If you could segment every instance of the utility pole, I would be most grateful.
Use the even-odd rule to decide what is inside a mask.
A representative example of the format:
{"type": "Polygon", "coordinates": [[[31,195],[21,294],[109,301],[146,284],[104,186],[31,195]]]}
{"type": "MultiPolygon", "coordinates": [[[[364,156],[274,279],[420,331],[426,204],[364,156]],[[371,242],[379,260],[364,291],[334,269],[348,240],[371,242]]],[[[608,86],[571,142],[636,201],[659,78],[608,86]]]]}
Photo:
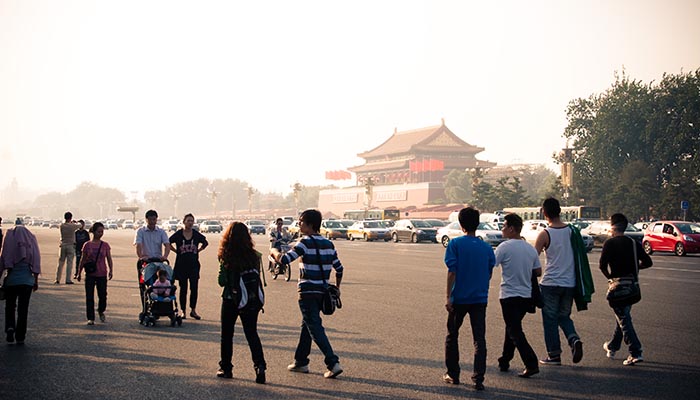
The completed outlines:
{"type": "Polygon", "coordinates": [[[213,215],[215,219],[217,215],[216,208],[216,202],[218,194],[219,194],[216,190],[212,188],[213,189],[209,189],[206,191],[210,194],[211,202],[212,200],[213,215]]]}
{"type": "Polygon", "coordinates": [[[252,211],[253,197],[256,192],[256,191],[252,186],[248,186],[247,190],[248,202],[249,209],[249,213],[248,217],[251,218],[252,214],[252,211]]]}
{"type": "Polygon", "coordinates": [[[369,176],[368,176],[366,181],[365,188],[366,201],[365,203],[366,205],[364,219],[367,219],[368,215],[368,211],[371,207],[371,204],[373,192],[373,187],[375,184],[373,177],[369,176]]]}
{"type": "Polygon", "coordinates": [[[561,182],[563,187],[564,193],[563,192],[564,204],[567,205],[568,203],[568,199],[570,195],[571,188],[573,184],[573,153],[574,149],[570,148],[567,141],[566,148],[562,149],[561,158],[562,158],[561,173],[561,182]]]}
{"type": "Polygon", "coordinates": [[[181,196],[178,194],[173,192],[172,194],[171,192],[171,197],[173,200],[173,204],[174,216],[178,217],[178,209],[177,211],[178,205],[178,200],[181,196]]]}
{"type": "Polygon", "coordinates": [[[299,214],[299,199],[300,193],[302,190],[302,185],[298,182],[297,182],[292,186],[293,190],[293,193],[295,205],[295,216],[296,218],[299,214]]]}

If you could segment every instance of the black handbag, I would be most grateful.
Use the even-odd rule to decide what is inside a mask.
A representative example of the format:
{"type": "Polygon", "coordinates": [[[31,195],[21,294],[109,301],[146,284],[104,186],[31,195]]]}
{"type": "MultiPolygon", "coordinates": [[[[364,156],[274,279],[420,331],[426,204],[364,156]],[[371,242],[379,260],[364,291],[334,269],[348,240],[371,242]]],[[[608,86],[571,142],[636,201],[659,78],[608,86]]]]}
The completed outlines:
{"type": "Polygon", "coordinates": [[[84,271],[85,269],[86,274],[91,273],[95,273],[97,270],[97,260],[98,260],[102,245],[103,242],[101,241],[94,261],[89,261],[84,263],[83,265],[84,271]]]}
{"type": "MultiPolygon", "coordinates": [[[[342,308],[342,303],[340,299],[340,290],[335,284],[328,284],[324,276],[323,278],[324,285],[326,287],[322,296],[321,312],[325,315],[331,315],[335,312],[336,308],[342,308]]],[[[313,244],[316,251],[317,263],[320,267],[323,275],[323,266],[320,259],[320,252],[315,240],[310,236],[313,244]]]]}
{"type": "Polygon", "coordinates": [[[623,307],[635,304],[641,300],[641,292],[638,279],[638,267],[637,246],[635,240],[630,238],[633,244],[635,271],[634,276],[614,278],[609,281],[609,285],[606,297],[611,307],[623,307]]]}

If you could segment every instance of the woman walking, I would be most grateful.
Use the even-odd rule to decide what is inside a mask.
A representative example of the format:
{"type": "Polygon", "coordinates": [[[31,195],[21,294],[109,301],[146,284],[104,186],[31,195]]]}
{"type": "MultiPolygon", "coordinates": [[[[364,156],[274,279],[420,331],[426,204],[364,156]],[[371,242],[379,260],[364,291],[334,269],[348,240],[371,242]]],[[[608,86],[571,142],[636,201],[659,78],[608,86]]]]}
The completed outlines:
{"type": "MultiPolygon", "coordinates": [[[[611,237],[604,243],[599,263],[599,267],[606,278],[610,279],[626,277],[630,277],[638,281],[638,269],[652,267],[652,260],[643,250],[642,245],[630,237],[626,237],[624,233],[629,221],[623,214],[612,214],[611,219],[611,237]]],[[[623,361],[623,365],[632,365],[643,361],[642,352],[642,345],[633,326],[631,314],[632,304],[615,305],[611,304],[616,320],[615,328],[612,338],[602,345],[608,358],[613,359],[616,352],[620,350],[623,339],[629,350],[629,356],[623,361]]]]}
{"type": "Polygon", "coordinates": [[[250,348],[256,376],[256,383],[264,384],[266,380],[265,376],[266,364],[260,339],[257,330],[257,323],[258,315],[264,304],[264,295],[261,282],[261,254],[254,249],[254,244],[246,225],[240,222],[232,222],[224,233],[219,249],[218,256],[220,263],[220,269],[218,279],[219,285],[223,287],[221,314],[221,358],[217,376],[223,378],[232,378],[233,333],[236,320],[240,316],[247,342],[250,348]]]}
{"type": "Polygon", "coordinates": [[[180,290],[179,299],[182,312],[182,319],[186,319],[185,314],[187,303],[188,286],[190,291],[190,305],[191,309],[190,316],[199,321],[201,318],[196,311],[198,296],[198,287],[199,275],[201,266],[199,260],[199,253],[207,247],[208,243],[205,236],[193,229],[195,219],[192,214],[186,214],[183,219],[184,228],[177,231],[169,238],[171,252],[172,251],[176,253],[176,257],[174,271],[174,279],[178,281],[180,290]]]}
{"type": "Polygon", "coordinates": [[[78,268],[77,277],[79,283],[83,269],[86,271],[85,280],[86,305],[87,325],[94,325],[95,317],[94,301],[95,288],[97,288],[98,300],[98,314],[101,322],[105,323],[106,319],[105,312],[107,304],[107,279],[111,280],[113,276],[113,263],[111,255],[111,249],[108,243],[101,240],[104,233],[104,225],[99,222],[95,222],[89,231],[93,234],[93,239],[83,245],[81,261],[78,268]]]}
{"type": "Polygon", "coordinates": [[[15,342],[19,345],[23,345],[26,337],[29,302],[32,292],[38,290],[38,277],[41,272],[40,263],[40,254],[36,237],[19,221],[18,225],[10,229],[6,233],[0,256],[0,278],[7,269],[7,275],[4,280],[3,287],[6,296],[5,319],[5,330],[7,342],[11,343],[15,342]],[[17,314],[15,319],[15,309],[17,314]]]}

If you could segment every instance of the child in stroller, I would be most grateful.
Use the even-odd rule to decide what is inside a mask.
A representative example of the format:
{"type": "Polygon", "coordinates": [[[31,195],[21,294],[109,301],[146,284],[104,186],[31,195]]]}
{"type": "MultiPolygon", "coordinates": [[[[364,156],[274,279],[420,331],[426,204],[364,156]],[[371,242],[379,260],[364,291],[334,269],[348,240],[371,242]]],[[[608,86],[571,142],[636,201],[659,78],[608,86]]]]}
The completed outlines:
{"type": "Polygon", "coordinates": [[[173,272],[171,267],[167,263],[159,262],[149,262],[141,269],[140,284],[143,309],[138,322],[146,326],[154,326],[159,317],[166,316],[170,318],[171,326],[181,326],[182,320],[179,314],[176,295],[176,288],[173,284],[173,272]]]}

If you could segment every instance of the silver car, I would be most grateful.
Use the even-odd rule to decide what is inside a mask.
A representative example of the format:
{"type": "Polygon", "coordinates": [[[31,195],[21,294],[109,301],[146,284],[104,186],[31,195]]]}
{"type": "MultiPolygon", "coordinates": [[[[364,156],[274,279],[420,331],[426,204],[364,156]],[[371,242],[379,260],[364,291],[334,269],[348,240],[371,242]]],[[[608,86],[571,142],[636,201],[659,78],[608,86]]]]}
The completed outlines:
{"type": "MultiPolygon", "coordinates": [[[[501,243],[506,240],[503,236],[501,231],[497,230],[488,223],[482,222],[478,226],[475,236],[484,241],[493,247],[497,246],[501,243]]],[[[444,247],[448,245],[450,240],[456,237],[463,236],[464,234],[460,225],[459,222],[453,222],[448,225],[437,230],[437,237],[444,247]]]]}

